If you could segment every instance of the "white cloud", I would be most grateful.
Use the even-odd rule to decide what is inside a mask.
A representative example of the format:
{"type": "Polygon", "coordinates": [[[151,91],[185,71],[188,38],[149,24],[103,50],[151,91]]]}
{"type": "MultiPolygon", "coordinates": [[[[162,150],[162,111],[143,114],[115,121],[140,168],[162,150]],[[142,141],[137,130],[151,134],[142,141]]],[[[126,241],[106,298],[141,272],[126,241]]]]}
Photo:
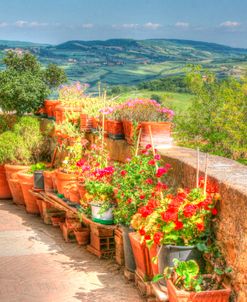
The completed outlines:
{"type": "Polygon", "coordinates": [[[138,24],[124,24],[123,23],[122,28],[131,29],[139,27],[138,26],[138,24]]]}
{"type": "Polygon", "coordinates": [[[30,21],[32,22],[21,20],[17,20],[19,21],[16,21],[14,25],[17,27],[21,28],[26,27],[32,27],[30,28],[37,27],[43,27],[48,25],[49,24],[44,22],[30,21]]]}
{"type": "Polygon", "coordinates": [[[220,27],[233,28],[239,27],[241,24],[239,22],[233,21],[226,21],[222,23],[221,22],[220,27]]]}
{"type": "Polygon", "coordinates": [[[149,23],[144,24],[144,28],[155,30],[161,27],[161,25],[157,23],[147,22],[149,23]]]}
{"type": "Polygon", "coordinates": [[[90,23],[86,23],[88,24],[82,24],[82,28],[86,29],[90,29],[94,27],[94,25],[90,23]]]}
{"type": "Polygon", "coordinates": [[[183,28],[187,28],[191,25],[187,22],[184,22],[178,21],[175,25],[176,27],[183,28]]]}
{"type": "Polygon", "coordinates": [[[0,28],[2,28],[8,26],[8,23],[4,22],[0,22],[0,28]]]}

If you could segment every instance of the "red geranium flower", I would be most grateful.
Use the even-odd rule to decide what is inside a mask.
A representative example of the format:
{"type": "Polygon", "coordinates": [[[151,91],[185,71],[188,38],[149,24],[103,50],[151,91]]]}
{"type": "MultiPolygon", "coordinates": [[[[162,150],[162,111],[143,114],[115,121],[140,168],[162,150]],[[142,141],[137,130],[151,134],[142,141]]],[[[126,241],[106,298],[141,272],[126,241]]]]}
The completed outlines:
{"type": "Polygon", "coordinates": [[[166,172],[167,174],[167,169],[165,167],[162,167],[158,168],[156,175],[157,179],[158,178],[162,177],[166,172]]]}
{"type": "Polygon", "coordinates": [[[213,208],[211,212],[212,212],[212,215],[217,215],[218,212],[216,208],[213,208]]]}
{"type": "Polygon", "coordinates": [[[168,208],[165,212],[161,213],[161,217],[163,221],[164,220],[166,222],[177,221],[178,216],[178,212],[176,208],[170,207],[172,208],[168,208]]]}
{"type": "Polygon", "coordinates": [[[151,185],[152,183],[153,185],[153,180],[151,178],[147,178],[149,179],[146,179],[146,183],[151,185]]]}
{"type": "Polygon", "coordinates": [[[145,240],[150,240],[151,239],[150,235],[145,235],[145,240]]]}
{"type": "Polygon", "coordinates": [[[196,212],[196,207],[195,205],[191,205],[189,204],[185,206],[183,212],[184,216],[188,218],[192,217],[196,212]]]}
{"type": "Polygon", "coordinates": [[[148,164],[151,165],[155,165],[155,161],[156,160],[152,159],[150,160],[149,160],[148,164]]]}
{"type": "Polygon", "coordinates": [[[138,197],[142,200],[145,199],[145,195],[141,195],[138,197]]]}
{"type": "Polygon", "coordinates": [[[120,174],[122,175],[120,176],[124,176],[128,173],[127,172],[126,170],[122,170],[120,174]]]}
{"type": "Polygon", "coordinates": [[[175,221],[175,230],[179,230],[183,228],[183,223],[180,221],[175,221]]]}
{"type": "Polygon", "coordinates": [[[140,235],[143,236],[146,234],[145,230],[143,228],[139,230],[140,235]]]}
{"type": "Polygon", "coordinates": [[[204,232],[205,227],[204,223],[198,223],[196,224],[198,231],[202,232],[203,230],[204,232]]]}
{"type": "Polygon", "coordinates": [[[160,160],[161,158],[162,157],[158,154],[156,154],[154,158],[156,159],[154,160],[160,160]]]}
{"type": "Polygon", "coordinates": [[[163,233],[161,232],[156,232],[154,235],[153,239],[156,244],[159,245],[160,243],[160,241],[163,237],[163,233]]]}
{"type": "Polygon", "coordinates": [[[147,144],[146,146],[146,150],[150,149],[151,147],[152,149],[152,145],[151,144],[147,144]]]}

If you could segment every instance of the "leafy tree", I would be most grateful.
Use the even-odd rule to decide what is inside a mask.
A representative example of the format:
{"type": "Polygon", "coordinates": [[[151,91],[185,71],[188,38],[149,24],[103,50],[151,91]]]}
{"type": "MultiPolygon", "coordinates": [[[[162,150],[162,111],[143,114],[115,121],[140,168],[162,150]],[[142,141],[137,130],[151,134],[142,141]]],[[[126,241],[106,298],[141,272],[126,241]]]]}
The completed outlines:
{"type": "Polygon", "coordinates": [[[66,76],[63,70],[59,68],[54,64],[50,65],[46,69],[42,69],[40,64],[37,60],[36,57],[29,53],[25,53],[20,55],[12,51],[9,51],[4,59],[4,62],[6,66],[5,70],[0,72],[0,107],[5,112],[16,112],[17,115],[34,112],[41,107],[45,99],[50,93],[52,88],[58,87],[61,84],[66,81],[66,76]]]}
{"type": "Polygon", "coordinates": [[[192,146],[200,146],[201,150],[212,152],[216,154],[238,159],[247,157],[247,108],[246,79],[239,81],[233,78],[218,80],[213,73],[205,72],[199,67],[195,67],[190,70],[186,77],[187,83],[192,92],[195,96],[192,105],[184,115],[178,114],[176,118],[176,124],[177,136],[179,140],[183,145],[192,146]]]}

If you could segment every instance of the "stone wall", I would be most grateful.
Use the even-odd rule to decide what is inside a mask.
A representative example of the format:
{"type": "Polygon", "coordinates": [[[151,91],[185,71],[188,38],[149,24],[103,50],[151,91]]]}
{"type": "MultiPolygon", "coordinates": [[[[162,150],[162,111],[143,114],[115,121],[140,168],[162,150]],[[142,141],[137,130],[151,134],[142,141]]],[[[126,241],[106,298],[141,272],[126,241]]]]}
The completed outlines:
{"type": "MultiPolygon", "coordinates": [[[[216,227],[216,236],[227,263],[234,270],[231,274],[231,283],[236,295],[236,302],[247,302],[247,167],[228,159],[216,156],[209,156],[209,166],[208,170],[209,180],[217,183],[222,199],[218,205],[218,217],[216,227]]],[[[196,151],[186,148],[174,147],[168,150],[158,149],[165,162],[169,162],[173,168],[170,175],[170,183],[176,186],[194,187],[196,180],[196,151]]],[[[200,159],[201,172],[204,172],[205,154],[200,152],[201,161],[200,159]]]]}

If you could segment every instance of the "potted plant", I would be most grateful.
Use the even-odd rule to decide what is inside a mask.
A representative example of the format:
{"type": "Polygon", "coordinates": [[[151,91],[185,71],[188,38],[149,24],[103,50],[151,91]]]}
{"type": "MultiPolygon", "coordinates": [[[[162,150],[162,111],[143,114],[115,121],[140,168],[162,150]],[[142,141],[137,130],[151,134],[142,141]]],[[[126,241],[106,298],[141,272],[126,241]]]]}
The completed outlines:
{"type": "MultiPolygon", "coordinates": [[[[134,156],[130,159],[127,159],[127,162],[116,172],[117,174],[114,178],[115,195],[117,202],[117,206],[114,210],[114,215],[115,223],[120,224],[123,232],[124,251],[125,259],[125,265],[128,270],[133,272],[135,269],[135,263],[129,237],[129,233],[134,231],[134,225],[131,226],[132,217],[136,214],[139,208],[149,203],[153,203],[155,199],[159,196],[161,192],[167,190],[167,186],[161,181],[161,177],[167,173],[170,167],[168,165],[163,167],[160,159],[160,155],[157,154],[153,156],[151,145],[147,145],[145,149],[138,155],[134,156]]],[[[140,252],[143,250],[140,244],[140,252]]],[[[144,271],[143,274],[147,274],[144,271]]]]}
{"type": "Polygon", "coordinates": [[[144,146],[151,142],[150,133],[150,128],[152,133],[153,139],[153,144],[156,145],[164,144],[169,145],[171,144],[171,121],[174,114],[172,110],[162,107],[159,103],[154,100],[146,99],[136,99],[125,102],[122,106],[121,111],[121,115],[123,122],[124,131],[125,137],[128,143],[133,144],[133,139],[135,130],[134,125],[137,129],[142,128],[141,143],[144,146]]]}
{"type": "Polygon", "coordinates": [[[169,194],[162,199],[159,204],[148,212],[147,206],[140,208],[134,219],[135,226],[146,241],[149,246],[155,244],[159,246],[157,254],[159,270],[161,274],[166,266],[171,266],[175,257],[180,260],[201,259],[201,254],[196,247],[206,242],[210,233],[211,223],[211,218],[218,213],[214,206],[219,198],[219,196],[214,189],[213,193],[208,185],[208,190],[205,195],[201,188],[196,188],[189,190],[180,190],[174,195],[169,194]]]}
{"type": "Polygon", "coordinates": [[[200,275],[200,269],[196,261],[192,260],[186,261],[179,261],[178,259],[174,259],[174,267],[169,267],[165,270],[164,274],[167,279],[167,285],[169,300],[171,302],[182,302],[186,301],[201,302],[228,302],[232,291],[223,284],[224,279],[215,273],[212,275],[200,275]]]}
{"type": "Polygon", "coordinates": [[[117,105],[105,108],[102,112],[105,114],[106,120],[108,137],[113,139],[116,140],[124,139],[124,134],[123,123],[121,119],[121,111],[123,106],[121,104],[117,104],[117,105]]]}
{"type": "Polygon", "coordinates": [[[67,119],[66,114],[73,114],[73,119],[79,118],[81,112],[86,98],[85,91],[89,85],[85,84],[81,84],[80,82],[77,82],[70,85],[64,85],[60,87],[59,92],[59,96],[60,104],[55,107],[55,113],[56,123],[60,123],[67,119]]]}

